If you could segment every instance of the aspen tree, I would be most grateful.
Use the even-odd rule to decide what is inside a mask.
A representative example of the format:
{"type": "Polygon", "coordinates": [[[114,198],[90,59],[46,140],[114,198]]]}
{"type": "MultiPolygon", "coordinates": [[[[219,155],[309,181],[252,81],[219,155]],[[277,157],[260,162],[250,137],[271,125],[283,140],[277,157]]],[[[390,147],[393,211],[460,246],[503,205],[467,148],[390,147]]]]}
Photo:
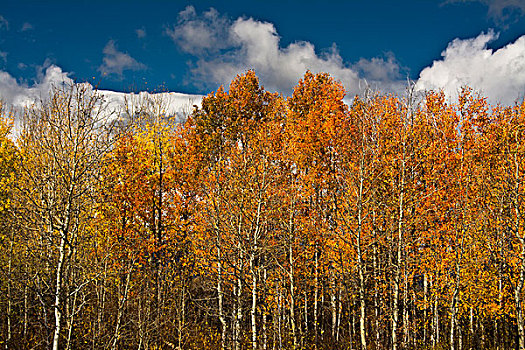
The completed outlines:
{"type": "Polygon", "coordinates": [[[20,155],[20,178],[16,198],[24,205],[20,218],[29,229],[36,234],[41,234],[43,239],[48,243],[51,254],[49,261],[54,270],[54,281],[46,281],[54,286],[52,307],[54,316],[54,328],[51,348],[57,350],[62,336],[62,328],[65,318],[72,317],[82,305],[71,304],[72,310],[67,311],[70,302],[88,282],[86,277],[76,273],[78,266],[73,265],[79,253],[79,259],[85,258],[83,248],[89,239],[86,235],[86,224],[94,214],[93,190],[101,179],[99,172],[104,155],[111,145],[111,132],[112,122],[100,95],[88,85],[76,84],[70,86],[64,84],[53,89],[48,100],[44,100],[30,108],[26,114],[19,139],[20,155]],[[81,280],[73,280],[72,276],[78,276],[81,280]]]}

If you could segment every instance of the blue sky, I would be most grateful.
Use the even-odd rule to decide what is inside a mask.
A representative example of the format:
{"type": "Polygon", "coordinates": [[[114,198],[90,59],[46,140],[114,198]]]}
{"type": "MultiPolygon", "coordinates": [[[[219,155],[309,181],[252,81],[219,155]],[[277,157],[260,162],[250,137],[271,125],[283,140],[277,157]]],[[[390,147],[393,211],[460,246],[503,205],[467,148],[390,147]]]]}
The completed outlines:
{"type": "Polygon", "coordinates": [[[525,30],[525,0],[417,1],[308,1],[275,0],[255,1],[108,1],[52,1],[0,0],[0,99],[14,91],[33,88],[62,76],[97,84],[102,89],[118,91],[163,90],[202,94],[216,89],[219,84],[227,84],[234,75],[248,69],[255,69],[267,89],[288,93],[306,69],[329,72],[342,82],[350,94],[357,94],[365,81],[383,91],[401,92],[408,76],[423,88],[443,88],[451,94],[462,84],[469,84],[487,94],[493,94],[496,102],[511,103],[522,96],[525,89],[525,30]],[[500,85],[507,79],[511,79],[504,91],[500,85]]]}

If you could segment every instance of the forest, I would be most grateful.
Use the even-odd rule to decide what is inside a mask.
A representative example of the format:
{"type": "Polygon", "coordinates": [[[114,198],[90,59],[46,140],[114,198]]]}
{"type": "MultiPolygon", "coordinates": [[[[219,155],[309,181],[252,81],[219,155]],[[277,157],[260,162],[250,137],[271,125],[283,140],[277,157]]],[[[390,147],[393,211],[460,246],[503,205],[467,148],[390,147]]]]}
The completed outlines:
{"type": "Polygon", "coordinates": [[[525,349],[524,291],[525,272],[525,102],[511,106],[489,105],[486,98],[465,86],[454,103],[439,91],[418,92],[409,88],[403,97],[368,90],[346,103],[344,86],[327,74],[306,72],[289,97],[264,90],[254,72],[249,70],[209,95],[182,120],[166,114],[162,99],[136,98],[117,112],[108,112],[103,96],[85,84],[55,86],[49,97],[27,108],[15,118],[7,106],[3,105],[0,135],[0,345],[6,349],[262,349],[525,349]]]}

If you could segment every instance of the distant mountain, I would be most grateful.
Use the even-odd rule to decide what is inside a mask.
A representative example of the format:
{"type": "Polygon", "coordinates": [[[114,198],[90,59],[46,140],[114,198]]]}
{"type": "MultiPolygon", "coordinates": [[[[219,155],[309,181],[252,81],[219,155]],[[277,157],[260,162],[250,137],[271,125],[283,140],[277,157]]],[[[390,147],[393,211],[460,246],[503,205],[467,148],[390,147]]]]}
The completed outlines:
{"type": "Polygon", "coordinates": [[[162,114],[171,115],[175,115],[181,120],[188,116],[193,110],[195,106],[201,106],[202,95],[196,95],[173,92],[153,93],[146,92],[132,93],[127,93],[104,90],[100,90],[97,92],[104,96],[109,111],[117,114],[126,110],[136,109],[139,105],[146,105],[153,102],[157,107],[161,109],[162,114]]]}
{"type": "MultiPolygon", "coordinates": [[[[0,70],[0,100],[4,103],[6,107],[11,108],[16,112],[21,112],[25,108],[41,101],[45,101],[53,89],[70,86],[76,82],[72,79],[59,67],[55,65],[51,65],[44,70],[40,74],[37,81],[30,85],[20,82],[8,72],[0,70]]],[[[154,101],[157,106],[162,106],[162,113],[170,115],[175,115],[179,118],[183,118],[192,112],[194,105],[201,106],[202,95],[187,94],[174,92],[152,93],[147,92],[131,93],[127,93],[104,90],[96,90],[90,83],[78,83],[90,90],[95,91],[104,96],[108,109],[109,113],[119,113],[131,108],[132,104],[136,105],[148,101],[154,101]]]]}

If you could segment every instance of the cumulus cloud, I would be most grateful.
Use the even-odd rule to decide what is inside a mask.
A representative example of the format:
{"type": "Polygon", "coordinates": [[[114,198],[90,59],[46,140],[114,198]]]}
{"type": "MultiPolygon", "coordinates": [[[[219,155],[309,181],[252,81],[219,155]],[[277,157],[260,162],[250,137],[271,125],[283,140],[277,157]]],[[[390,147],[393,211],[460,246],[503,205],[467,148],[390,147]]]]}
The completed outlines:
{"type": "Polygon", "coordinates": [[[142,39],[146,37],[147,35],[145,28],[138,28],[140,29],[136,29],[135,32],[137,36],[138,39],[142,39]]]}
{"type": "MultiPolygon", "coordinates": [[[[0,100],[8,106],[14,108],[15,111],[19,111],[28,106],[32,105],[48,98],[53,88],[64,86],[70,86],[75,83],[70,77],[69,73],[65,72],[59,67],[50,63],[50,61],[46,61],[42,66],[38,67],[35,82],[30,85],[19,81],[9,73],[4,71],[0,71],[0,100]]],[[[163,108],[167,114],[176,115],[180,119],[184,119],[192,110],[194,105],[199,105],[203,96],[172,92],[160,93],[155,93],[141,92],[138,94],[117,92],[104,90],[97,91],[104,97],[107,106],[107,110],[108,115],[117,115],[127,109],[132,108],[131,104],[144,104],[149,101],[162,104],[163,108]]],[[[95,89],[88,83],[80,83],[85,85],[90,91],[95,89]]]]}
{"type": "Polygon", "coordinates": [[[191,67],[194,80],[204,82],[210,85],[226,84],[240,72],[250,69],[254,69],[267,89],[290,93],[292,88],[304,74],[306,70],[327,72],[343,83],[350,96],[360,93],[359,85],[364,77],[371,84],[376,83],[382,87],[394,88],[399,86],[400,77],[398,64],[392,54],[386,59],[362,60],[354,65],[344,62],[335,45],[331,49],[319,54],[312,43],[305,41],[296,41],[285,47],[280,47],[280,38],[273,24],[249,18],[239,18],[233,21],[221,15],[213,8],[199,16],[191,5],[179,14],[177,25],[165,31],[181,49],[197,58],[191,67]]]}
{"type": "Polygon", "coordinates": [[[46,67],[47,63],[44,66],[40,67],[36,81],[31,85],[20,83],[11,75],[8,72],[0,71],[0,99],[7,104],[16,108],[21,108],[31,104],[41,99],[45,99],[49,94],[52,88],[63,84],[72,84],[73,80],[59,67],[54,65],[50,65],[46,67]]]}
{"type": "Polygon", "coordinates": [[[187,6],[184,10],[179,13],[177,24],[171,28],[167,28],[165,32],[182,50],[191,54],[200,55],[213,54],[232,45],[230,37],[229,28],[232,22],[226,17],[221,15],[213,8],[205,12],[200,16],[198,16],[193,6],[187,6]]]}
{"type": "MultiPolygon", "coordinates": [[[[177,25],[165,31],[183,51],[196,57],[189,67],[194,81],[206,83],[208,87],[226,84],[239,73],[254,68],[266,89],[290,94],[292,88],[308,69],[314,72],[327,72],[343,83],[350,97],[361,92],[364,83],[383,92],[392,92],[403,94],[406,86],[406,69],[401,66],[392,53],[385,53],[383,57],[363,58],[353,63],[344,62],[335,45],[326,51],[318,52],[312,43],[305,41],[296,41],[285,47],[280,46],[280,39],[274,24],[250,18],[239,18],[231,20],[212,9],[200,15],[189,5],[179,16],[177,25]]],[[[416,87],[420,90],[441,89],[454,101],[462,86],[468,85],[490,98],[491,103],[511,104],[525,95],[525,36],[497,50],[488,49],[488,44],[497,38],[498,34],[491,30],[474,38],[453,40],[443,52],[441,58],[421,71],[416,87]]],[[[495,0],[490,3],[494,10],[511,6],[521,8],[515,0],[495,0]]]]}
{"type": "MultiPolygon", "coordinates": [[[[48,99],[53,88],[63,85],[68,87],[76,83],[60,67],[52,65],[47,68],[38,76],[36,81],[31,85],[19,82],[16,78],[4,71],[0,71],[0,99],[8,111],[14,112],[15,119],[14,126],[14,134],[16,135],[20,132],[21,120],[25,108],[48,99]]],[[[171,92],[167,93],[154,93],[142,92],[138,94],[117,92],[98,89],[97,93],[102,96],[104,103],[103,117],[112,118],[120,116],[125,117],[128,112],[136,109],[138,105],[152,108],[151,103],[160,103],[165,114],[174,116],[180,121],[184,121],[192,111],[194,105],[200,106],[203,96],[171,92]]],[[[90,93],[96,90],[88,83],[81,83],[90,93]]]]}
{"type": "Polygon", "coordinates": [[[442,60],[434,61],[431,66],[422,70],[417,85],[417,89],[443,89],[449,98],[455,100],[462,86],[468,85],[488,97],[492,103],[512,104],[523,97],[525,92],[525,35],[515,41],[497,50],[488,49],[487,44],[498,38],[498,34],[493,31],[489,31],[474,38],[453,40],[442,54],[442,60]]]}
{"type": "Polygon", "coordinates": [[[510,19],[514,15],[523,16],[525,13],[525,0],[482,0],[488,7],[488,12],[489,16],[497,20],[506,21],[510,19]]]}
{"type": "Polygon", "coordinates": [[[27,31],[33,29],[33,27],[31,23],[27,22],[26,22],[22,24],[21,30],[22,32],[27,31]]]}
{"type": "Polygon", "coordinates": [[[102,64],[97,70],[103,74],[112,75],[116,76],[122,79],[124,70],[134,70],[132,71],[143,70],[147,67],[133,58],[128,54],[120,51],[119,52],[117,48],[114,40],[110,40],[106,45],[103,50],[104,55],[102,64]]]}
{"type": "Polygon", "coordinates": [[[403,79],[402,68],[396,59],[393,53],[389,52],[383,57],[376,57],[369,59],[362,58],[356,63],[353,66],[366,81],[368,84],[377,85],[372,87],[377,90],[399,92],[403,91],[407,86],[407,82],[403,79]]]}
{"type": "Polygon", "coordinates": [[[3,29],[8,30],[9,28],[9,23],[1,14],[0,17],[0,29],[3,29]]]}
{"type": "Polygon", "coordinates": [[[449,0],[445,3],[472,2],[479,2],[487,6],[488,10],[488,16],[493,19],[496,24],[500,25],[505,26],[506,23],[514,21],[521,16],[525,15],[525,0],[449,0]]]}

